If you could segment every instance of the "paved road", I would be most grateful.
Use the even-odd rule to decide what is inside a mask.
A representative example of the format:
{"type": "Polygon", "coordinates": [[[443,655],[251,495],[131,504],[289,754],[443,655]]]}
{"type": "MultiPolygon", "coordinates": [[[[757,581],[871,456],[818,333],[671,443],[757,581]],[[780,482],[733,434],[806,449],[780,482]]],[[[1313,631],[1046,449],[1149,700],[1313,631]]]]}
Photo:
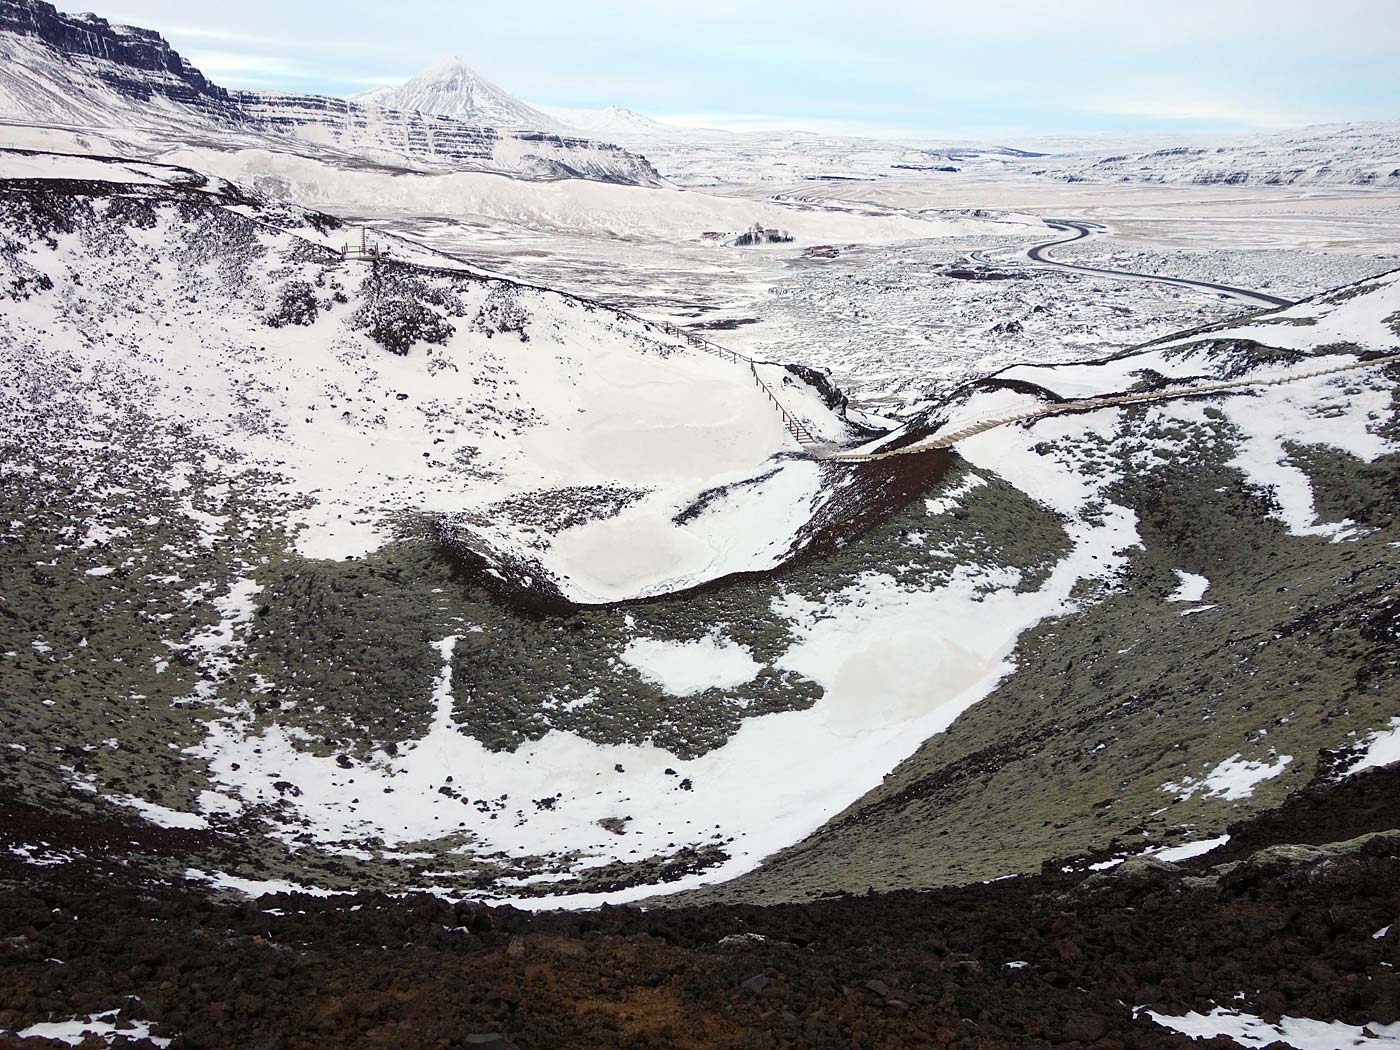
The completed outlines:
{"type": "Polygon", "coordinates": [[[1255,291],[1211,282],[1124,271],[1120,271],[1076,265],[1056,261],[1045,255],[1046,250],[1091,236],[1099,226],[1068,220],[1045,220],[1049,227],[1063,231],[1073,231],[1072,235],[1041,243],[1026,249],[1025,254],[1033,262],[1058,269],[1109,277],[1142,280],[1206,290],[1230,296],[1251,304],[1272,307],[1291,306],[1293,301],[1255,291]]]}

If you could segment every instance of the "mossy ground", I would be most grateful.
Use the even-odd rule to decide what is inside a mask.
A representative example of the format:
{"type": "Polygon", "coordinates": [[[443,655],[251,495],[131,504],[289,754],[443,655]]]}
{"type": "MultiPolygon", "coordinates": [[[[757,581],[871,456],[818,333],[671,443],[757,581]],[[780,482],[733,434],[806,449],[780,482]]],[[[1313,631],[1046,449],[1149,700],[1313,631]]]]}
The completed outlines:
{"type": "MultiPolygon", "coordinates": [[[[422,736],[431,718],[437,638],[462,633],[451,673],[459,727],[498,749],[562,729],[602,742],[653,742],[686,757],[722,744],[748,716],[811,705],[820,686],[774,665],[795,640],[773,602],[786,593],[830,603],[864,573],[886,574],[913,588],[934,587],[961,563],[1018,566],[1024,588],[1036,588],[1069,545],[1059,519],[992,475],[936,516],[918,499],[841,549],[770,576],[634,606],[527,615],[459,577],[430,540],[406,539],[362,560],[329,563],[292,556],[264,479],[202,453],[197,442],[130,416],[121,447],[90,445],[80,458],[60,438],[6,447],[6,464],[33,463],[24,486],[4,486],[6,748],[1,756],[9,782],[42,803],[80,809],[101,805],[77,783],[186,810],[209,784],[202,763],[184,752],[202,740],[204,723],[238,708],[256,725],[294,725],[308,750],[364,757],[422,736]],[[751,684],[673,698],[619,659],[633,637],[693,640],[716,632],[746,647],[764,668],[751,684]],[[182,643],[220,620],[210,602],[247,575],[263,588],[230,669],[213,676],[182,643]],[[175,490],[124,483],[181,471],[190,483],[175,490]],[[207,515],[225,518],[217,543],[209,541],[207,515]],[[101,543],[82,545],[94,524],[101,543]]],[[[882,787],[753,875],[707,894],[765,899],[959,882],[1037,868],[1045,858],[1210,836],[1247,809],[1274,803],[1313,774],[1318,750],[1339,746],[1394,714],[1399,456],[1366,464],[1333,449],[1299,445],[1292,460],[1311,477],[1321,519],[1356,521],[1360,535],[1340,543],[1291,535],[1270,516],[1270,500],[1228,465],[1233,435],[1223,416],[1207,409],[1204,423],[1147,423],[1148,411],[1130,408],[1122,434],[1050,452],[1086,472],[1124,475],[1105,495],[1137,512],[1142,545],[1119,584],[1085,596],[1080,611],[1026,632],[1011,677],[890,775],[882,787]],[[1294,759],[1244,803],[1164,790],[1236,753],[1262,760],[1272,751],[1294,759]],[[1210,579],[1203,613],[1164,601],[1181,569],[1210,579]]],[[[339,888],[412,884],[422,864],[378,847],[352,856],[262,839],[259,812],[247,817],[237,859],[212,848],[206,866],[339,888]]],[[[446,853],[461,841],[428,842],[444,888],[486,890],[497,876],[559,870],[569,858],[511,860],[446,853]]],[[[704,858],[653,858],[597,870],[568,889],[610,888],[707,863],[704,858]]],[[[956,467],[928,495],[963,485],[968,469],[956,467]]]]}
{"type": "MultiPolygon", "coordinates": [[[[1234,434],[1221,413],[1207,409],[1205,423],[1161,422],[1151,410],[1128,409],[1120,434],[1073,448],[1044,448],[1090,472],[1112,471],[1122,477],[1105,494],[1138,513],[1141,542],[1120,582],[1086,598],[1078,612],[1040,624],[1020,637],[1015,670],[996,689],[892,772],[882,785],[808,838],[736,882],[698,892],[699,899],[771,900],[960,883],[1037,870],[1047,858],[1124,853],[1217,835],[1244,813],[1275,805],[1319,772],[1319,752],[1347,745],[1400,712],[1400,522],[1400,454],[1366,463],[1332,448],[1299,445],[1291,458],[1312,480],[1321,521],[1352,520],[1362,527],[1342,542],[1292,535],[1271,515],[1272,499],[1230,465],[1234,434]],[[1244,800],[1165,786],[1201,778],[1235,753],[1258,762],[1293,756],[1280,776],[1260,782],[1244,800]],[[1206,576],[1211,583],[1199,610],[1165,600],[1178,584],[1174,569],[1206,576]]],[[[1380,429],[1395,433],[1396,408],[1380,429]]]]}
{"type": "MultiPolygon", "coordinates": [[[[186,812],[197,812],[200,794],[214,786],[196,752],[211,721],[233,717],[253,732],[276,725],[291,728],[305,750],[363,761],[423,736],[432,720],[432,686],[443,668],[434,642],[452,633],[461,637],[453,662],[454,721],[491,748],[512,748],[551,731],[569,731],[601,743],[652,743],[688,758],[722,745],[748,717],[811,706],[822,694],[818,684],[776,664],[796,639],[773,604],[785,593],[830,602],[864,573],[886,573],[909,587],[935,586],[964,561],[1018,566],[1033,587],[1067,546],[1056,517],[993,478],[942,515],[931,516],[921,497],[833,553],[767,576],[637,605],[546,614],[522,611],[458,575],[437,544],[405,528],[406,538],[360,560],[305,559],[291,552],[286,513],[294,506],[272,479],[183,429],[123,408],[89,432],[73,426],[72,406],[90,397],[131,405],[120,378],[84,376],[55,360],[27,389],[29,432],[4,444],[6,476],[24,479],[0,491],[4,521],[4,749],[0,755],[7,783],[31,801],[69,811],[111,810],[101,796],[127,796],[186,812]],[[752,682],[672,697],[620,658],[634,637],[692,641],[716,633],[747,648],[762,667],[752,682]],[[242,579],[257,583],[251,613],[213,658],[190,642],[220,629],[225,613],[216,605],[242,579]]],[[[505,859],[447,852],[470,839],[417,844],[436,856],[427,866],[371,840],[350,854],[318,848],[302,835],[294,855],[266,833],[265,820],[295,824],[293,800],[287,799],[212,823],[240,838],[237,856],[214,844],[198,867],[338,888],[411,884],[425,866],[442,873],[435,884],[461,891],[486,889],[496,876],[558,872],[570,858],[505,859]]],[[[584,890],[658,880],[716,862],[718,846],[599,869],[566,888],[584,890]]],[[[924,486],[931,497],[963,480],[956,471],[924,486]]]]}

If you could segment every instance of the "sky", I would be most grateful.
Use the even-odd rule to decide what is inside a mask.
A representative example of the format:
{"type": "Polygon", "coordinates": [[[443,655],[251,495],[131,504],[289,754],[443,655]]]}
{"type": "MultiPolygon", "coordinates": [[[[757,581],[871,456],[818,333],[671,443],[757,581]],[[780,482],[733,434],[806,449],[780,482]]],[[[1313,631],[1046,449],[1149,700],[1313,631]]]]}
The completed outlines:
{"type": "Polygon", "coordinates": [[[666,121],[743,130],[801,129],[820,132],[911,137],[1004,138],[1064,134],[1260,131],[1334,121],[1400,119],[1400,0],[927,0],[923,3],[882,0],[672,0],[624,3],[619,0],[466,0],[350,0],[332,5],[294,0],[115,0],[111,8],[92,0],[103,17],[157,30],[216,83],[231,87],[347,94],[402,81],[451,54],[535,106],[582,108],[621,105],[666,121]]]}

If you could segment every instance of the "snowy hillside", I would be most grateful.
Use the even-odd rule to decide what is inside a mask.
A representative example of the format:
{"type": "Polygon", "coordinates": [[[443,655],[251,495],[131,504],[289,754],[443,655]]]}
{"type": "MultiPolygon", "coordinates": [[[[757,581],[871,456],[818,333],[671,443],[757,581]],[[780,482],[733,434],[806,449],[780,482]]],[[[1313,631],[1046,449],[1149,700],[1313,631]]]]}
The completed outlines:
{"type": "Polygon", "coordinates": [[[694,186],[757,183],[776,183],[790,186],[806,182],[832,182],[944,177],[969,169],[983,175],[1019,170],[1021,162],[1036,155],[1001,145],[958,142],[884,140],[870,137],[820,135],[801,131],[734,132],[702,128],[686,128],[652,122],[613,120],[607,138],[644,153],[665,177],[679,185],[694,186]]]}
{"type": "Polygon", "coordinates": [[[634,140],[683,135],[686,129],[658,121],[634,110],[619,106],[611,106],[603,109],[582,109],[551,107],[548,111],[556,120],[571,128],[579,129],[583,133],[609,141],[634,140]]]}
{"type": "Polygon", "coordinates": [[[1106,153],[1102,146],[1092,151],[1058,155],[1031,162],[1027,166],[1033,173],[1072,182],[1141,182],[1174,185],[1303,186],[1400,186],[1400,122],[1318,125],[1290,132],[1251,137],[1241,142],[1198,144],[1174,144],[1164,148],[1106,153]]]}
{"type": "Polygon", "coordinates": [[[536,231],[575,233],[590,237],[699,242],[705,230],[742,231],[757,223],[790,231],[798,246],[833,241],[876,243],[1025,229],[1025,223],[1001,224],[990,219],[933,213],[917,217],[894,213],[855,213],[715,195],[669,188],[643,188],[583,180],[530,182],[483,173],[410,174],[348,169],[312,158],[259,149],[232,151],[191,147],[165,153],[165,160],[215,173],[309,207],[375,215],[482,217],[536,231]]]}
{"type": "Polygon", "coordinates": [[[64,55],[37,37],[18,35],[0,25],[0,113],[5,119],[112,129],[137,126],[176,131],[204,130],[219,122],[227,122],[230,133],[243,132],[241,115],[225,96],[207,97],[189,92],[189,85],[165,71],[134,71],[130,77],[141,85],[135,92],[123,83],[120,68],[106,58],[64,55]]]}
{"type": "MultiPolygon", "coordinates": [[[[642,186],[661,185],[661,179],[645,158],[608,143],[538,131],[510,131],[452,117],[353,102],[324,96],[287,94],[261,91],[236,91],[231,95],[244,114],[296,142],[385,163],[411,164],[418,169],[487,171],[536,180],[575,178],[642,186]]],[[[280,143],[287,154],[319,156],[316,150],[288,150],[280,143]]],[[[336,155],[318,158],[337,162],[336,155]]]]}
{"type": "Polygon", "coordinates": [[[542,131],[557,133],[568,130],[549,115],[523,102],[463,63],[454,56],[431,66],[397,88],[380,88],[352,97],[353,101],[386,108],[447,116],[464,122],[502,129],[542,131]]]}
{"type": "MultiPolygon", "coordinates": [[[[533,589],[587,602],[689,586],[726,573],[772,566],[790,554],[803,527],[827,499],[815,464],[772,459],[793,446],[747,365],[704,350],[662,330],[550,292],[484,279],[462,269],[419,271],[400,263],[338,262],[327,245],[349,238],[326,222],[248,204],[234,191],[156,191],[152,186],[193,183],[193,172],[146,166],[131,217],[87,196],[56,191],[75,240],[52,245],[32,240],[6,260],[26,288],[67,283],[60,274],[82,274],[81,285],[62,297],[38,293],[15,305],[7,321],[11,341],[40,342],[80,362],[91,351],[110,367],[112,349],[93,347],[81,316],[116,297],[144,304],[138,315],[108,314],[113,339],[126,348],[128,381],[146,387],[149,406],[192,421],[284,474],[286,490],[308,498],[294,517],[298,550],[320,557],[362,556],[387,542],[405,511],[431,524],[448,514],[454,544],[485,556],[497,571],[528,571],[533,589]],[[713,498],[715,490],[738,484],[750,494],[744,506],[713,498]],[[679,525],[664,525],[706,493],[711,495],[679,525]],[[175,256],[206,260],[202,267],[169,268],[175,256]],[[180,215],[195,208],[200,227],[187,234],[180,215]],[[105,258],[115,245],[128,245],[124,265],[105,258]],[[233,421],[222,410],[231,400],[247,408],[233,421]],[[554,515],[578,502],[562,530],[554,515]],[[610,510],[583,510],[601,496],[610,510]]],[[[0,175],[131,182],[129,167],[65,157],[5,154],[0,175]]],[[[840,438],[845,427],[795,375],[763,365],[763,373],[819,431],[840,438]]]]}

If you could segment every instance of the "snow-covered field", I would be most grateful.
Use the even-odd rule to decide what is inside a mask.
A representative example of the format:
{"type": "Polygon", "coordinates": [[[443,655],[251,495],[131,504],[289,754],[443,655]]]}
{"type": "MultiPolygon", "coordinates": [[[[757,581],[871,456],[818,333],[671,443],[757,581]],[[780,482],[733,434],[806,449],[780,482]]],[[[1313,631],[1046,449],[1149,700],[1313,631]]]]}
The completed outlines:
{"type": "MultiPolygon", "coordinates": [[[[1230,193],[1216,186],[1198,188],[1037,184],[948,176],[949,181],[905,180],[851,184],[727,187],[722,195],[593,186],[527,188],[528,202],[467,195],[458,203],[384,197],[356,188],[347,207],[355,215],[496,272],[585,295],[668,323],[697,326],[717,341],[754,356],[807,364],[827,370],[862,407],[896,411],[1020,360],[1063,361],[1102,355],[1231,315],[1238,305],[1211,293],[1159,284],[1034,269],[1017,263],[1018,248],[1052,236],[1034,216],[1086,217],[1109,226],[1105,237],[1055,250],[1066,260],[1241,286],[1293,299],[1391,268],[1400,234],[1400,199],[1378,191],[1319,192],[1303,198],[1297,191],[1266,187],[1230,193]],[[796,235],[797,243],[757,249],[729,249],[699,240],[706,222],[739,224],[756,209],[796,235]],[[947,277],[983,252],[1022,280],[978,281],[947,277]],[[812,257],[806,247],[832,244],[834,258],[812,257]],[[639,216],[623,205],[627,199],[647,202],[639,216]]],[[[271,188],[332,207],[327,191],[266,182],[271,188]]]]}
{"type": "Polygon", "coordinates": [[[673,189],[624,186],[578,180],[533,183],[486,173],[421,174],[349,169],[331,162],[269,150],[226,151],[188,148],[163,154],[162,161],[213,172],[312,207],[356,215],[485,220],[530,230],[615,239],[700,243],[706,231],[735,234],[757,223],[789,232],[797,249],[826,240],[880,242],[996,232],[992,221],[961,216],[856,215],[834,210],[813,211],[795,206],[673,189]]]}

